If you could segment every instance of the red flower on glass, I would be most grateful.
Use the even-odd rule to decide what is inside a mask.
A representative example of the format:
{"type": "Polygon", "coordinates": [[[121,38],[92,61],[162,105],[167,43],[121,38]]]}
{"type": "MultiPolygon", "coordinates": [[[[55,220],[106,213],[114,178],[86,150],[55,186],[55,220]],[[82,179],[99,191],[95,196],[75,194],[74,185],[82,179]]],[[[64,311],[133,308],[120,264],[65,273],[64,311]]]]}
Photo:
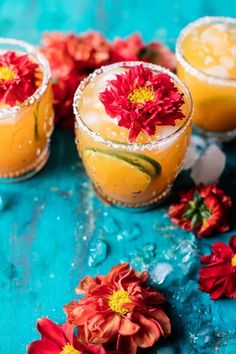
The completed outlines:
{"type": "Polygon", "coordinates": [[[89,344],[90,345],[82,345],[73,334],[74,326],[66,323],[61,326],[58,325],[46,318],[40,318],[37,323],[37,328],[41,335],[42,339],[31,343],[28,348],[28,354],[92,354],[106,354],[106,353],[102,346],[89,344]]]}
{"type": "Polygon", "coordinates": [[[112,44],[111,45],[111,62],[116,63],[114,62],[127,61],[134,61],[139,60],[138,57],[139,51],[143,48],[144,44],[140,35],[138,34],[132,34],[132,35],[124,39],[120,38],[116,38],[112,44]]]}
{"type": "Polygon", "coordinates": [[[64,307],[67,314],[69,323],[73,324],[78,327],[78,338],[82,343],[107,344],[115,344],[117,350],[125,354],[135,354],[138,347],[146,348],[152,346],[160,337],[169,335],[171,330],[170,321],[162,307],[166,303],[166,299],[158,292],[145,283],[149,274],[145,272],[137,273],[126,263],[113,267],[107,276],[87,277],[81,282],[77,289],[77,293],[86,295],[78,301],[73,301],[64,307]]]}
{"type": "Polygon", "coordinates": [[[106,90],[100,94],[100,99],[103,104],[108,115],[112,118],[118,119],[118,125],[129,129],[129,138],[130,142],[134,142],[138,135],[143,132],[149,135],[154,135],[156,131],[156,126],[169,125],[174,126],[177,119],[181,119],[185,116],[180,109],[184,102],[183,95],[177,88],[171,80],[168,74],[160,73],[155,73],[150,69],[141,64],[131,67],[126,73],[117,75],[116,79],[109,81],[106,90]]]}
{"type": "Polygon", "coordinates": [[[29,97],[34,93],[37,88],[37,79],[36,75],[39,70],[38,64],[34,63],[29,59],[28,55],[18,55],[13,51],[9,51],[0,55],[0,102],[13,106],[17,104],[22,103],[29,97]]]}
{"type": "Polygon", "coordinates": [[[225,232],[229,230],[229,226],[227,218],[228,211],[232,203],[230,198],[224,194],[224,191],[220,189],[214,184],[210,186],[205,186],[201,184],[194,188],[192,188],[186,192],[180,192],[180,199],[179,203],[171,205],[169,209],[169,216],[172,222],[184,229],[197,232],[198,237],[208,236],[214,232],[225,232]]]}
{"type": "Polygon", "coordinates": [[[174,53],[166,46],[161,43],[157,42],[153,42],[142,47],[139,52],[138,55],[138,59],[147,62],[149,62],[160,65],[174,72],[175,72],[176,68],[176,58],[174,53]]]}
{"type": "Polygon", "coordinates": [[[229,246],[221,242],[217,242],[212,245],[212,251],[211,255],[201,257],[201,262],[206,264],[206,266],[203,266],[200,270],[199,288],[203,291],[209,293],[214,301],[215,300],[222,297],[236,298],[236,235],[230,239],[229,246]]]}

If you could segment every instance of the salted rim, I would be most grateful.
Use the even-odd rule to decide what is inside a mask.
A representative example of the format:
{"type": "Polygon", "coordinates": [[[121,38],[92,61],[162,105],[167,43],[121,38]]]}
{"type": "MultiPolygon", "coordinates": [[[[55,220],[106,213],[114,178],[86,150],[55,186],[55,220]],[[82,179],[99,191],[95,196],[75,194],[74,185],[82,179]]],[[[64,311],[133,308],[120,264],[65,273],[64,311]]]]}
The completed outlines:
{"type": "Polygon", "coordinates": [[[133,151],[136,150],[150,150],[155,148],[169,139],[179,134],[182,130],[186,128],[190,121],[192,115],[193,109],[193,103],[192,98],[190,92],[183,82],[174,74],[169,70],[162,67],[158,65],[147,63],[140,61],[131,61],[125,62],[126,61],[104,66],[100,67],[102,68],[97,69],[81,82],[76,91],[74,96],[73,105],[73,109],[76,119],[75,125],[77,124],[96,141],[112,147],[118,149],[133,151]],[[147,143],[143,144],[137,143],[117,143],[110,140],[103,138],[99,133],[95,132],[88,127],[84,122],[79,112],[78,104],[84,90],[88,83],[94,80],[97,76],[101,74],[120,67],[131,67],[136,66],[142,64],[146,67],[152,70],[168,74],[181,88],[184,94],[190,102],[190,107],[186,121],[176,131],[169,135],[163,138],[147,143]]]}
{"type": "Polygon", "coordinates": [[[213,85],[221,86],[225,86],[236,87],[236,79],[225,79],[219,78],[211,74],[206,73],[198,69],[192,65],[187,60],[184,56],[182,49],[182,45],[187,35],[193,31],[194,29],[204,25],[213,23],[224,24],[229,24],[236,25],[236,19],[230,17],[216,16],[205,16],[191,23],[184,28],[180,33],[177,39],[176,46],[176,58],[178,62],[182,65],[187,72],[196,77],[201,81],[205,81],[213,85]]]}
{"type": "MultiPolygon", "coordinates": [[[[41,95],[45,92],[49,81],[51,77],[49,64],[47,60],[37,49],[37,48],[21,40],[14,39],[10,38],[0,38],[0,44],[8,44],[11,46],[17,46],[21,48],[25,52],[35,57],[42,71],[43,75],[42,83],[41,84],[32,95],[28,97],[25,101],[18,105],[12,107],[8,107],[0,108],[0,120],[4,119],[10,115],[15,115],[21,108],[25,106],[32,105],[35,101],[39,99],[41,95]]],[[[9,50],[13,50],[10,47],[9,50]]]]}

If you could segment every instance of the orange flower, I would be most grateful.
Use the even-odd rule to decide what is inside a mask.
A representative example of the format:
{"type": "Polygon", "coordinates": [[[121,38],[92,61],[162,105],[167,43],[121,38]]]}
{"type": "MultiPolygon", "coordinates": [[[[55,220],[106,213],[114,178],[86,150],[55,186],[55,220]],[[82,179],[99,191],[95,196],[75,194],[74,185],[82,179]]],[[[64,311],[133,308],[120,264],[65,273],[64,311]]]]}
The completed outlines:
{"type": "Polygon", "coordinates": [[[111,269],[107,276],[87,277],[83,279],[77,289],[77,294],[83,294],[86,296],[78,301],[73,301],[64,307],[67,314],[69,323],[78,326],[78,337],[82,344],[90,343],[94,344],[111,343],[116,343],[116,350],[120,351],[125,354],[135,354],[138,347],[145,348],[152,346],[161,336],[166,336],[170,334],[171,328],[169,319],[161,306],[166,303],[166,299],[158,292],[145,283],[148,277],[146,272],[137,273],[126,263],[118,265],[111,269]]]}

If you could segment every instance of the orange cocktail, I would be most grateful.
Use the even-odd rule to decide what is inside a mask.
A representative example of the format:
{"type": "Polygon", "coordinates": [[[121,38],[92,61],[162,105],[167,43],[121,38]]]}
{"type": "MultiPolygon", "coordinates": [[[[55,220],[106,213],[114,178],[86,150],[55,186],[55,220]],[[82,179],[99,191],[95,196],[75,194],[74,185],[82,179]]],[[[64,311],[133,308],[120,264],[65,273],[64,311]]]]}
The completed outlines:
{"type": "MultiPolygon", "coordinates": [[[[81,83],[75,94],[74,103],[74,109],[76,116],[76,141],[79,152],[87,172],[96,190],[101,197],[110,203],[133,207],[143,207],[161,201],[169,192],[173,183],[181,168],[191,132],[191,120],[192,106],[191,97],[188,90],[184,85],[174,74],[159,66],[148,64],[142,64],[146,68],[151,69],[153,73],[165,73],[182,94],[184,103],[181,108],[184,119],[177,119],[175,126],[161,126],[156,128],[155,134],[151,135],[141,132],[134,141],[130,142],[129,135],[130,131],[126,127],[118,125],[117,119],[112,119],[107,113],[100,99],[100,95],[106,88],[111,80],[115,78],[117,74],[122,74],[141,63],[127,62],[103,67],[97,70],[81,83]]],[[[143,98],[141,94],[145,93],[147,99],[152,100],[153,93],[147,89],[141,92],[139,87],[135,92],[131,92],[128,97],[131,102],[138,98],[141,102],[143,98]]]]}
{"type": "Polygon", "coordinates": [[[48,63],[44,56],[33,47],[23,42],[12,39],[0,39],[0,63],[2,63],[1,58],[6,57],[5,62],[10,64],[0,64],[0,94],[2,93],[0,101],[0,182],[16,181],[28,178],[41,169],[47,161],[49,153],[49,144],[50,138],[53,128],[52,92],[50,82],[50,72],[48,63]],[[30,96],[26,97],[29,84],[26,71],[26,64],[30,69],[31,63],[36,67],[35,72],[36,77],[35,82],[35,89],[30,96]],[[17,63],[17,58],[23,58],[23,63],[20,69],[12,64],[9,58],[13,58],[17,63]],[[15,98],[16,102],[6,99],[10,94],[15,98]],[[5,94],[6,85],[9,89],[5,94]],[[20,100],[21,96],[25,101],[20,100]]]}
{"type": "Polygon", "coordinates": [[[190,24],[181,32],[177,42],[176,52],[177,58],[177,71],[178,75],[186,84],[192,93],[194,104],[193,122],[196,128],[206,135],[221,140],[227,140],[236,136],[236,19],[220,17],[204,17],[190,24]]]}

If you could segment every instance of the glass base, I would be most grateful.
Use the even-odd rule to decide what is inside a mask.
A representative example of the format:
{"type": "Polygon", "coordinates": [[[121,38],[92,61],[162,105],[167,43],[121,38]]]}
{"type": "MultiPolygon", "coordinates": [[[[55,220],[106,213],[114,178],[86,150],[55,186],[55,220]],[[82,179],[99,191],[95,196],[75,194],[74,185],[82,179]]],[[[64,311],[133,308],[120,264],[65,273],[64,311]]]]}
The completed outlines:
{"type": "Polygon", "coordinates": [[[236,138],[236,129],[230,131],[222,132],[216,132],[206,131],[199,127],[195,125],[193,127],[195,132],[199,134],[206,139],[213,142],[225,142],[230,141],[236,138]]]}
{"type": "Polygon", "coordinates": [[[97,189],[95,185],[93,183],[93,187],[95,192],[100,199],[106,204],[115,207],[121,208],[131,212],[140,212],[148,210],[153,209],[160,204],[164,202],[169,195],[171,191],[172,187],[172,184],[168,186],[164,192],[158,196],[148,202],[142,203],[127,203],[116,200],[104,195],[101,191],[97,189]]]}
{"type": "Polygon", "coordinates": [[[17,171],[13,173],[9,173],[5,175],[4,176],[0,175],[0,183],[15,183],[26,180],[30,178],[39,172],[46,164],[50,155],[50,151],[48,146],[47,146],[40,155],[35,162],[26,169],[17,171]]]}

